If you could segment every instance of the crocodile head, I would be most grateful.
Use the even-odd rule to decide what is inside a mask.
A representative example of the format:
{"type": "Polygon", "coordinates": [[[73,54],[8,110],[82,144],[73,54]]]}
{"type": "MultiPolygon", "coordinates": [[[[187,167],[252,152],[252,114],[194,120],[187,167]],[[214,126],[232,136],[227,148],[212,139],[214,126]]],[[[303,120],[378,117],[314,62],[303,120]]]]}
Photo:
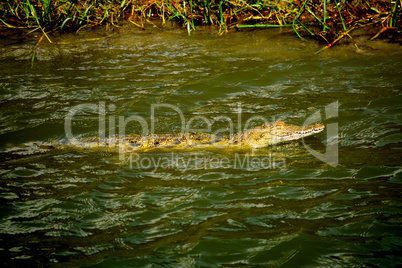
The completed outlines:
{"type": "Polygon", "coordinates": [[[313,135],[320,132],[324,130],[325,126],[319,123],[311,125],[305,126],[298,126],[284,123],[283,121],[276,121],[276,122],[262,125],[243,132],[241,138],[242,144],[247,145],[254,148],[259,148],[287,141],[290,141],[313,135]]]}

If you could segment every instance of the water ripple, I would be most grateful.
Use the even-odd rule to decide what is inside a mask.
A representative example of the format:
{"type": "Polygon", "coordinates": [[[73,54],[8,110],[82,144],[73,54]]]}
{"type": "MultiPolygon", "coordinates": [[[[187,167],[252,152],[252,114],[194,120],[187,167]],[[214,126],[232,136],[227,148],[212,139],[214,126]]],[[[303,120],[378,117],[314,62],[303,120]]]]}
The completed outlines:
{"type": "MultiPolygon", "coordinates": [[[[0,166],[0,226],[1,254],[10,265],[19,266],[36,264],[46,266],[58,263],[69,266],[95,265],[118,266],[281,266],[393,266],[401,262],[401,201],[402,171],[400,157],[401,139],[400,48],[392,44],[382,44],[383,49],[356,55],[353,48],[341,45],[318,56],[311,57],[318,47],[310,42],[302,43],[278,31],[238,32],[219,37],[202,34],[189,36],[174,30],[143,31],[134,27],[98,42],[83,42],[54,46],[40,46],[37,59],[31,69],[29,54],[35,42],[0,47],[1,75],[0,80],[0,166]],[[321,110],[322,123],[339,125],[339,166],[332,167],[313,156],[303,142],[294,142],[253,151],[237,152],[222,150],[199,150],[197,159],[224,160],[225,166],[198,164],[192,150],[179,150],[172,153],[183,161],[181,165],[171,159],[171,151],[143,152],[139,157],[150,159],[169,158],[164,168],[153,164],[141,168],[121,160],[117,150],[94,150],[70,147],[63,145],[65,117],[76,104],[105,102],[107,119],[137,115],[149,121],[151,104],[164,103],[178,106],[187,120],[195,115],[204,116],[213,122],[213,129],[229,129],[227,117],[237,124],[240,116],[242,126],[253,116],[266,117],[270,122],[279,119],[301,125],[316,111],[321,110]],[[242,166],[235,157],[248,157],[255,160],[272,157],[283,162],[282,167],[242,166]],[[325,119],[325,107],[336,100],[340,104],[337,118],[325,119]]],[[[77,137],[97,136],[99,114],[89,109],[76,113],[73,130],[77,137]]],[[[154,119],[157,131],[167,133],[180,131],[180,119],[175,111],[161,109],[154,119]]],[[[322,155],[326,149],[327,138],[324,132],[303,141],[322,155]]],[[[131,133],[139,133],[138,125],[129,123],[126,129],[131,133]]],[[[378,43],[372,42],[364,46],[378,49],[378,43]]],[[[64,42],[81,37],[66,35],[64,42]]],[[[201,122],[193,122],[195,127],[203,127],[201,122]]]]}

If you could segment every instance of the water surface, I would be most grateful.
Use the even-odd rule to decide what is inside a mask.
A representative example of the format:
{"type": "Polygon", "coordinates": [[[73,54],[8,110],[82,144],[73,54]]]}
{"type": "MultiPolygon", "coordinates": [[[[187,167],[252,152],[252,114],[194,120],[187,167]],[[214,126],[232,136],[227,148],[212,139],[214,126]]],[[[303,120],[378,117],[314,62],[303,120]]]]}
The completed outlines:
{"type": "MultiPolygon", "coordinates": [[[[203,31],[188,36],[183,29],[147,30],[125,27],[118,33],[90,31],[79,35],[69,34],[51,37],[57,44],[42,42],[37,51],[37,57],[31,69],[31,52],[37,41],[35,32],[21,39],[12,35],[1,43],[0,112],[1,183],[0,252],[2,262],[8,265],[129,266],[165,265],[198,266],[321,266],[394,266],[401,263],[401,197],[402,51],[399,45],[379,41],[369,42],[357,39],[360,52],[352,45],[344,44],[315,55],[320,46],[313,42],[303,42],[284,32],[271,30],[235,32],[219,37],[203,31]],[[78,137],[97,137],[103,108],[107,137],[114,121],[118,134],[119,118],[143,118],[150,129],[153,121],[155,134],[181,132],[182,116],[193,128],[206,129],[205,117],[211,124],[211,131],[221,130],[231,132],[229,121],[233,122],[233,132],[245,128],[248,119],[260,117],[270,121],[281,120],[302,126],[313,114],[325,125],[338,124],[338,165],[330,165],[313,156],[311,150],[324,154],[327,145],[336,142],[327,131],[310,138],[257,150],[164,150],[122,154],[112,149],[82,149],[64,145],[66,116],[78,105],[92,105],[102,110],[88,108],[77,111],[72,122],[73,136],[78,137]],[[328,106],[336,102],[337,116],[328,117],[328,106]],[[54,144],[54,149],[41,145],[54,144]]],[[[134,121],[127,124],[125,133],[142,133],[142,126],[134,121]]],[[[259,125],[263,121],[253,120],[249,126],[259,125]]]]}

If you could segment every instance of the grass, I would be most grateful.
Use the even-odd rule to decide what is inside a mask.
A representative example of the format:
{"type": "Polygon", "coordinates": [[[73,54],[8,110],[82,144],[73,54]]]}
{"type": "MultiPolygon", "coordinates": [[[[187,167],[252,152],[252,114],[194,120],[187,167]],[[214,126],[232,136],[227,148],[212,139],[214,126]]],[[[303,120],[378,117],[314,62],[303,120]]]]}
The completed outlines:
{"type": "Polygon", "coordinates": [[[40,28],[45,35],[50,31],[78,31],[82,28],[101,25],[108,27],[119,27],[123,21],[129,21],[141,28],[149,26],[155,27],[154,19],[159,19],[165,24],[172,20],[177,21],[187,29],[188,34],[196,30],[198,25],[218,25],[221,34],[225,32],[230,28],[291,27],[297,36],[303,39],[307,37],[313,37],[331,46],[345,36],[352,38],[349,34],[352,29],[372,25],[378,26],[380,30],[372,39],[376,38],[389,32],[400,33],[402,24],[401,0],[255,0],[101,0],[8,0],[0,2],[0,22],[3,27],[16,28],[40,28]]]}
{"type": "Polygon", "coordinates": [[[27,28],[40,29],[42,35],[33,49],[32,56],[33,65],[37,49],[44,38],[53,43],[47,33],[54,31],[78,31],[85,27],[104,25],[108,29],[119,26],[124,22],[129,22],[143,29],[150,27],[161,27],[156,25],[155,20],[160,20],[163,26],[170,21],[177,21],[186,29],[189,35],[200,25],[212,25],[219,26],[219,35],[226,33],[231,28],[241,29],[252,28],[266,28],[289,27],[300,39],[313,38],[325,44],[316,54],[333,46],[346,37],[358,48],[350,33],[355,29],[369,26],[378,30],[369,40],[381,37],[400,37],[402,26],[402,0],[119,0],[6,0],[0,2],[0,27],[15,28],[27,28]]]}

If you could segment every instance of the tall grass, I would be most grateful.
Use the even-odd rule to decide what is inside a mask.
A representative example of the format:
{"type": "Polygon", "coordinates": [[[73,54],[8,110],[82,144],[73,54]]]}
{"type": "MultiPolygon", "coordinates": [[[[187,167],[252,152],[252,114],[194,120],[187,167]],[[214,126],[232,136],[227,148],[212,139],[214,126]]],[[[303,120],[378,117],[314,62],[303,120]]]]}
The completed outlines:
{"type": "Polygon", "coordinates": [[[0,2],[0,21],[4,27],[39,27],[44,32],[58,30],[78,30],[84,27],[99,25],[113,26],[118,27],[122,21],[130,21],[139,27],[145,28],[147,24],[155,26],[154,19],[160,20],[165,24],[172,20],[178,21],[190,32],[196,30],[198,25],[219,25],[221,29],[227,29],[233,27],[241,28],[260,27],[291,27],[297,36],[302,39],[309,35],[326,43],[330,44],[353,28],[376,24],[382,27],[391,28],[400,33],[402,27],[401,0],[238,0],[78,0],[9,0],[0,2]]]}
{"type": "Polygon", "coordinates": [[[109,23],[115,25],[119,24],[119,19],[124,18],[123,14],[131,5],[130,1],[104,0],[106,1],[92,0],[81,1],[77,0],[16,0],[10,1],[0,4],[1,21],[8,27],[42,27],[48,30],[56,30],[54,29],[65,30],[78,29],[84,26],[90,26],[109,23]]]}

